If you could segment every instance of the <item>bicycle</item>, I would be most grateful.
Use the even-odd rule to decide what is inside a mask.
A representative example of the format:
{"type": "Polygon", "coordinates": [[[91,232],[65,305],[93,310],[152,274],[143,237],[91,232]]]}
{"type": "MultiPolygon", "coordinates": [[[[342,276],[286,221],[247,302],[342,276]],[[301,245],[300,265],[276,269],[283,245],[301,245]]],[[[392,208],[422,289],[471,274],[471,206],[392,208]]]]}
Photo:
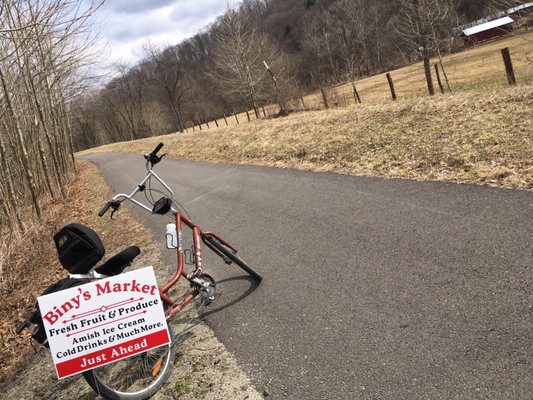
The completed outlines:
{"type": "MultiPolygon", "coordinates": [[[[160,162],[164,155],[157,156],[164,144],[160,142],[153,151],[145,155],[147,174],[130,194],[117,194],[97,213],[101,218],[112,208],[111,218],[120,207],[123,201],[128,200],[152,214],[171,215],[176,223],[167,225],[167,247],[177,249],[177,268],[173,277],[158,290],[163,304],[170,335],[172,341],[167,345],[81,373],[87,382],[95,392],[108,399],[132,400],[146,399],[156,393],[166,381],[171,372],[176,353],[176,347],[181,334],[188,329],[187,325],[180,334],[174,335],[169,322],[199,297],[201,307],[212,302],[216,295],[216,283],[213,277],[205,272],[201,252],[203,243],[227,264],[235,263],[247,273],[259,284],[263,277],[244,261],[237,253],[237,249],[216,234],[203,230],[180,211],[179,205],[174,198],[174,192],[153,170],[154,166],[160,162]],[[192,230],[193,243],[192,262],[194,269],[188,273],[185,270],[185,254],[182,231],[183,224],[192,230]],[[188,281],[189,287],[181,296],[180,301],[174,301],[168,293],[182,278],[188,281]],[[158,181],[167,192],[156,201],[147,193],[151,192],[151,179],[158,181]],[[152,208],[133,198],[139,193],[145,193],[146,198],[152,208]]],[[[71,274],[69,284],[75,285],[88,279],[100,279],[121,273],[141,251],[133,245],[113,257],[100,267],[92,268],[87,272],[79,274],[71,274]]],[[[17,334],[36,321],[35,312],[16,329],[17,334]]],[[[161,191],[153,189],[156,193],[161,191]]]]}

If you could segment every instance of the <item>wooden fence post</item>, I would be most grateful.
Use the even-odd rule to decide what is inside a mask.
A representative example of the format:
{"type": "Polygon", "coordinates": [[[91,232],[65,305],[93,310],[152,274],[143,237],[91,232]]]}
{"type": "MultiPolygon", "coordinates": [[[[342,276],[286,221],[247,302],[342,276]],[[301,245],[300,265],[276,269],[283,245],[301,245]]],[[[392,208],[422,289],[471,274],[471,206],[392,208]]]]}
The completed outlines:
{"type": "Polygon", "coordinates": [[[239,124],[239,121],[236,113],[234,110],[234,116],[236,120],[237,124],[239,124]]]}
{"type": "Polygon", "coordinates": [[[194,133],[195,131],[195,124],[193,120],[192,127],[194,133]]]}
{"type": "Polygon", "coordinates": [[[506,73],[509,85],[516,85],[516,81],[513,67],[512,60],[510,54],[509,48],[508,47],[501,50],[502,56],[503,56],[503,60],[505,65],[506,73]]]}
{"type": "Polygon", "coordinates": [[[392,100],[396,102],[397,98],[392,77],[390,73],[387,73],[386,75],[389,85],[392,97],[392,100]]]}
{"type": "Polygon", "coordinates": [[[208,129],[210,129],[209,122],[208,124],[207,118],[205,123],[208,129]]]}
{"type": "Polygon", "coordinates": [[[202,131],[202,128],[201,123],[199,120],[198,123],[197,123],[199,127],[200,131],[202,131]]]}
{"type": "Polygon", "coordinates": [[[303,97],[300,97],[300,101],[302,106],[302,109],[305,111],[307,111],[303,97]]]}
{"type": "Polygon", "coordinates": [[[246,114],[248,122],[250,122],[250,120],[251,122],[249,113],[246,109],[246,114]]]}
{"type": "Polygon", "coordinates": [[[228,126],[228,123],[225,112],[223,115],[223,116],[226,126],[228,126]]]}
{"type": "Polygon", "coordinates": [[[322,98],[324,105],[325,109],[329,109],[329,107],[327,97],[325,92],[323,88],[321,87],[320,86],[321,95],[322,93],[322,98]]]}
{"type": "Polygon", "coordinates": [[[437,81],[442,95],[443,93],[444,95],[444,89],[440,76],[439,67],[437,63],[436,64],[435,62],[434,67],[436,74],[437,81]]]}
{"type": "Polygon", "coordinates": [[[425,56],[423,61],[425,74],[428,88],[429,95],[432,96],[435,94],[432,76],[431,72],[430,63],[429,57],[425,56]]]}
{"type": "Polygon", "coordinates": [[[356,87],[355,82],[352,82],[353,93],[354,99],[357,103],[361,104],[362,102],[356,87]]]}
{"type": "Polygon", "coordinates": [[[262,105],[261,107],[263,115],[266,119],[266,116],[267,118],[264,106],[262,105]]]}
{"type": "Polygon", "coordinates": [[[214,121],[216,126],[218,129],[219,125],[217,119],[216,120],[216,117],[214,121]]]}

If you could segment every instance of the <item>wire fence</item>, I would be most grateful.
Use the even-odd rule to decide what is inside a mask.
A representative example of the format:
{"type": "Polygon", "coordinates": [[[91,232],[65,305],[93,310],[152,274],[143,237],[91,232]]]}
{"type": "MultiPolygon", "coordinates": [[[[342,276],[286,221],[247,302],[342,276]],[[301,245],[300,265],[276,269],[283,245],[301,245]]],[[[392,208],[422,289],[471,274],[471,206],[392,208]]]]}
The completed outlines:
{"type": "MultiPolygon", "coordinates": [[[[439,58],[430,59],[431,69],[436,93],[440,93],[436,72],[437,68],[444,91],[449,94],[446,83],[446,77],[453,92],[457,92],[474,90],[481,91],[504,87],[508,84],[505,67],[502,58],[501,50],[505,47],[509,48],[516,78],[518,84],[533,84],[533,31],[525,32],[492,42],[466,48],[461,52],[444,56],[441,67],[439,58]]],[[[354,84],[362,103],[381,103],[392,100],[391,90],[385,72],[371,77],[318,90],[288,102],[288,107],[292,111],[322,110],[326,108],[346,107],[357,103],[357,97],[354,92],[354,84]]],[[[419,62],[390,72],[398,100],[409,98],[428,96],[428,91],[423,62],[419,62]]],[[[259,119],[269,118],[278,114],[280,110],[278,105],[270,104],[258,108],[258,118],[253,110],[236,114],[232,113],[188,128],[188,132],[231,126],[259,119]]]]}

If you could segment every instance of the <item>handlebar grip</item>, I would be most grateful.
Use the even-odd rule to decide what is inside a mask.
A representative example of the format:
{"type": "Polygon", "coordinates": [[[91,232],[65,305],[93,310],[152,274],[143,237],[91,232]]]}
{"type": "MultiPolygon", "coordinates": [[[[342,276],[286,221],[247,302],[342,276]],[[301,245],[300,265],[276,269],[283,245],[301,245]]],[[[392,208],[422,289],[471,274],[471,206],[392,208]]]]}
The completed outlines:
{"type": "Polygon", "coordinates": [[[29,320],[26,320],[18,326],[15,332],[17,333],[15,334],[20,334],[26,327],[30,325],[31,324],[27,321],[29,320]]]}
{"type": "Polygon", "coordinates": [[[163,141],[162,143],[161,141],[151,153],[151,155],[155,156],[160,150],[164,145],[163,141]]]}
{"type": "Polygon", "coordinates": [[[98,214],[101,217],[105,216],[104,215],[108,210],[111,206],[112,203],[109,200],[103,208],[102,208],[98,214]]]}

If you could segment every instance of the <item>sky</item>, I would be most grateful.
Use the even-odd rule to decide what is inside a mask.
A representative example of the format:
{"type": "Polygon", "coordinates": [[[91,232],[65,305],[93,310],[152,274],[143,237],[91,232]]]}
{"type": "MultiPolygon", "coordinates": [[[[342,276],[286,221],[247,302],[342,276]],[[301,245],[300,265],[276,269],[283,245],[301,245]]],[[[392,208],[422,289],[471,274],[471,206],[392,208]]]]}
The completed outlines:
{"type": "MultiPolygon", "coordinates": [[[[111,62],[123,61],[132,66],[145,56],[141,46],[148,41],[162,46],[176,44],[185,39],[192,36],[213,21],[228,8],[228,0],[106,0],[94,15],[97,22],[94,29],[99,33],[99,41],[101,45],[108,45],[104,59],[111,62]]],[[[237,1],[230,1],[229,4],[235,5],[237,1]]],[[[100,0],[92,0],[94,3],[100,0]]],[[[86,0],[89,4],[91,0],[86,0]]]]}

